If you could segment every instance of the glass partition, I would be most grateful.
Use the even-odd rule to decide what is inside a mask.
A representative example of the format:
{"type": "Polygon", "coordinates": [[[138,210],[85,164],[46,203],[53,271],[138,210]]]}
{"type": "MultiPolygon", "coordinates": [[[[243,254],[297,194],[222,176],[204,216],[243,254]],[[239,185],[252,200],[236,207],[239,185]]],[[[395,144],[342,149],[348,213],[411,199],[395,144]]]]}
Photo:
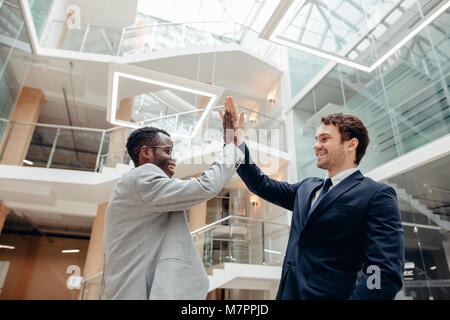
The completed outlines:
{"type": "Polygon", "coordinates": [[[450,39],[444,27],[448,25],[450,16],[447,11],[436,19],[377,69],[369,73],[341,65],[336,66],[313,88],[311,92],[298,102],[294,109],[298,123],[295,128],[296,136],[302,136],[308,139],[311,148],[306,157],[300,150],[304,150],[298,139],[297,155],[301,160],[307,157],[312,161],[298,160],[298,172],[302,172],[302,178],[317,174],[317,169],[310,163],[315,161],[312,148],[314,141],[313,128],[307,127],[312,125],[317,128],[320,122],[320,116],[336,112],[353,114],[360,118],[368,129],[371,142],[359,168],[366,172],[440,137],[450,133],[450,58],[449,53],[450,39]]]}
{"type": "Polygon", "coordinates": [[[403,299],[426,300],[432,299],[439,300],[450,300],[450,212],[448,204],[448,194],[450,177],[447,169],[450,158],[446,156],[400,175],[388,179],[384,181],[396,190],[404,230],[405,250],[405,268],[403,280],[403,287],[398,297],[403,299]]]}
{"type": "Polygon", "coordinates": [[[258,264],[276,266],[280,266],[282,262],[287,243],[287,236],[290,226],[273,222],[264,221],[259,219],[230,215],[192,233],[196,245],[203,260],[206,269],[215,266],[225,263],[258,264]]]}
{"type": "MultiPolygon", "coordinates": [[[[27,76],[32,60],[31,47],[29,43],[23,17],[17,0],[11,1],[4,1],[0,9],[0,19],[1,23],[0,34],[0,118],[6,119],[10,119],[14,106],[19,95],[22,86],[27,76]]],[[[7,127],[7,122],[0,122],[0,140],[2,139],[7,127]]]]}
{"type": "Polygon", "coordinates": [[[33,19],[33,21],[39,40],[43,33],[49,16],[55,0],[28,0],[33,19]]]}
{"type": "Polygon", "coordinates": [[[101,298],[101,288],[102,272],[101,272],[82,280],[81,283],[81,291],[80,300],[100,300],[101,298]]]}
{"type": "Polygon", "coordinates": [[[107,26],[98,26],[90,24],[82,24],[79,29],[68,29],[65,22],[61,20],[52,20],[49,24],[49,31],[41,42],[44,47],[119,56],[128,56],[149,54],[163,50],[181,48],[212,48],[216,49],[222,45],[231,44],[241,45],[254,53],[264,57],[277,65],[281,64],[280,46],[276,44],[258,37],[259,33],[252,29],[238,23],[219,21],[192,22],[182,23],[173,23],[156,20],[145,25],[140,25],[123,28],[107,26]]]}

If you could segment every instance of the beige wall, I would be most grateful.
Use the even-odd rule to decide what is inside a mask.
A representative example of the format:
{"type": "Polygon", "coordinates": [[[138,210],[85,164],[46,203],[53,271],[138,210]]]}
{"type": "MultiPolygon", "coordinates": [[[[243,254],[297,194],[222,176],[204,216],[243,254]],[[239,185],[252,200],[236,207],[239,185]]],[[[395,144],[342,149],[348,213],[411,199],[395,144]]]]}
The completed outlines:
{"type": "MultiPolygon", "coordinates": [[[[34,126],[27,125],[15,124],[13,129],[10,135],[2,158],[0,162],[2,164],[21,166],[27,154],[34,131],[34,126]]],[[[14,109],[10,121],[37,122],[45,99],[43,92],[39,89],[23,87],[14,109]]],[[[4,135],[0,148],[1,151],[8,136],[9,130],[11,125],[9,125],[4,135]]]]}
{"type": "MultiPolygon", "coordinates": [[[[124,153],[120,152],[126,148],[126,143],[128,136],[129,128],[121,128],[123,129],[118,129],[112,132],[111,133],[110,141],[108,151],[108,155],[105,166],[114,168],[117,163],[121,162],[123,157],[124,153]]],[[[134,103],[134,97],[130,97],[124,99],[120,101],[118,111],[117,109],[116,119],[126,121],[130,121],[134,103]]]]}
{"type": "Polygon", "coordinates": [[[105,213],[108,202],[106,202],[99,205],[97,210],[97,214],[94,220],[94,222],[89,243],[88,252],[86,257],[86,261],[84,267],[83,277],[89,277],[97,273],[102,271],[103,265],[103,256],[104,252],[103,237],[104,223],[105,213]]]}
{"type": "MultiPolygon", "coordinates": [[[[108,202],[98,205],[97,214],[95,218],[91,233],[88,250],[84,266],[83,279],[90,278],[103,270],[104,245],[103,243],[104,223],[105,215],[108,202]]],[[[87,282],[85,291],[83,297],[79,296],[79,298],[86,300],[96,300],[100,298],[100,281],[101,277],[95,277],[95,280],[89,281],[87,282]]]]}
{"type": "MultiPolygon", "coordinates": [[[[193,207],[189,210],[189,218],[188,216],[190,230],[191,232],[204,226],[205,226],[206,216],[206,212],[207,204],[208,203],[204,202],[200,204],[193,207]]],[[[195,237],[194,238],[195,243],[196,241],[197,249],[201,258],[203,258],[203,244],[204,234],[201,234],[195,237]]]]}
{"type": "Polygon", "coordinates": [[[6,206],[2,204],[0,204],[0,236],[7,216],[11,211],[11,209],[6,206]]]}
{"type": "Polygon", "coordinates": [[[0,243],[3,244],[14,246],[15,250],[0,249],[0,261],[9,261],[10,264],[4,285],[0,296],[0,300],[21,299],[28,300],[32,299],[49,300],[67,300],[76,299],[80,290],[71,290],[67,288],[66,281],[71,274],[66,273],[68,267],[72,265],[83,267],[89,240],[54,237],[33,236],[13,234],[3,234],[0,238],[0,243]],[[60,250],[67,249],[76,249],[80,249],[80,253],[63,254],[60,250]]]}

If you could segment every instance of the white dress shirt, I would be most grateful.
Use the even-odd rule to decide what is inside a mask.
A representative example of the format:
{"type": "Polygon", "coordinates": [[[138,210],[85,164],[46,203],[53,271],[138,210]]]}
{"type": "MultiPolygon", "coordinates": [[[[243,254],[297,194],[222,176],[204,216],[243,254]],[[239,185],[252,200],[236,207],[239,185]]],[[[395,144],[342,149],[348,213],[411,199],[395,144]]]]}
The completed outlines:
{"type": "MultiPolygon", "coordinates": [[[[339,183],[355,172],[359,170],[359,169],[355,167],[356,168],[351,168],[340,172],[331,178],[332,184],[329,189],[328,192],[339,183]]],[[[312,200],[311,204],[311,208],[312,206],[319,195],[323,188],[322,186],[321,188],[317,190],[312,200]]],[[[327,172],[325,179],[329,177],[327,172]]]]}

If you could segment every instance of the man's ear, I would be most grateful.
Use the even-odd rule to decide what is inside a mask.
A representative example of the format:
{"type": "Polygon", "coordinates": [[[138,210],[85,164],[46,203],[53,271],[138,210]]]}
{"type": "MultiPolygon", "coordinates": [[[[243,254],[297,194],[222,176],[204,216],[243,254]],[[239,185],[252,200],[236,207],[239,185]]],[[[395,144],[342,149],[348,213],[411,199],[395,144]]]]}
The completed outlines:
{"type": "Polygon", "coordinates": [[[153,161],[153,153],[152,148],[148,148],[150,147],[143,145],[140,150],[139,155],[143,161],[141,161],[147,163],[153,161]]]}
{"type": "Polygon", "coordinates": [[[353,138],[348,141],[348,150],[350,151],[355,150],[355,152],[358,146],[359,142],[357,138],[353,138]]]}

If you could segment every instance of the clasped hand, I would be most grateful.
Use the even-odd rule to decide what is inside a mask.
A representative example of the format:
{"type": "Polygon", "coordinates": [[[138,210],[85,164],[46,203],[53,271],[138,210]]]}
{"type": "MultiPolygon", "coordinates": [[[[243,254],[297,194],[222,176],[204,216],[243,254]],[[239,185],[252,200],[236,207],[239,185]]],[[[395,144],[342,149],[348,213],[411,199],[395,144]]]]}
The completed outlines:
{"type": "Polygon", "coordinates": [[[237,146],[243,142],[244,128],[244,112],[241,112],[238,121],[238,114],[232,97],[228,96],[230,97],[226,97],[224,104],[225,108],[225,114],[219,108],[219,113],[221,117],[223,122],[224,138],[225,144],[233,143],[237,146]]]}

